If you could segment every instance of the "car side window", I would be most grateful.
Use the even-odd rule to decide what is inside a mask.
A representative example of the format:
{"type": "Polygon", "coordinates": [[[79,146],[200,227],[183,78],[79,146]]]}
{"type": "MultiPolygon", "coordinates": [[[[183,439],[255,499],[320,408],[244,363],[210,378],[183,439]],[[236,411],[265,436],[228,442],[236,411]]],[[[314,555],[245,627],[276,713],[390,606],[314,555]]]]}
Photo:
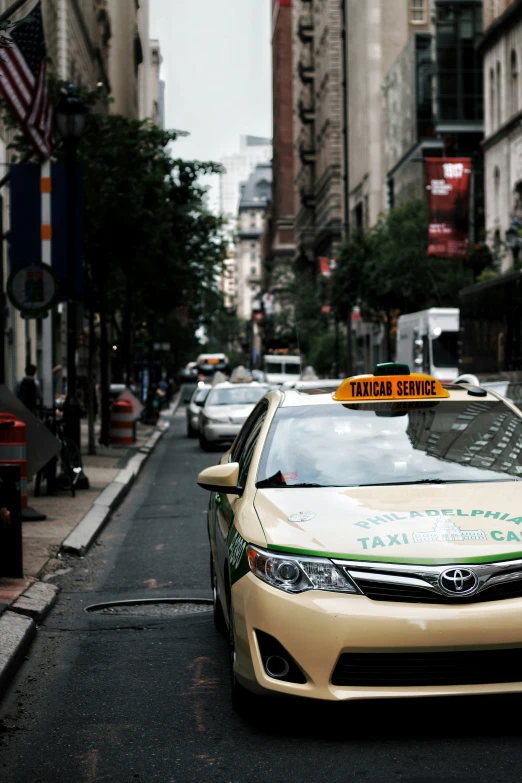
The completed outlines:
{"type": "Polygon", "coordinates": [[[240,467],[239,474],[239,486],[244,487],[257,441],[266,416],[266,408],[257,419],[254,424],[247,439],[246,438],[244,449],[239,460],[240,467]]]}
{"type": "Polygon", "coordinates": [[[232,449],[230,462],[241,462],[243,453],[248,439],[260,416],[266,414],[267,406],[266,400],[262,400],[252,412],[246,421],[238,435],[232,449]]]}

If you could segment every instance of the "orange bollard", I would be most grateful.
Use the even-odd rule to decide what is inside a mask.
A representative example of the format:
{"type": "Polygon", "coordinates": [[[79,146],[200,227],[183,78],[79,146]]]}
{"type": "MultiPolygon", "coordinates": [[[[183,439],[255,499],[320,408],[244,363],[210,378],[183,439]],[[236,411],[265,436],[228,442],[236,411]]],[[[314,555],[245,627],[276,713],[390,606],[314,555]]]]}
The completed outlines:
{"type": "Polygon", "coordinates": [[[117,400],[112,404],[109,437],[109,441],[110,445],[129,446],[133,445],[133,423],[134,417],[132,404],[126,400],[117,400]]]}
{"type": "Polygon", "coordinates": [[[28,508],[28,491],[27,472],[26,449],[26,425],[11,414],[0,413],[0,422],[13,422],[12,426],[0,427],[0,464],[17,464],[20,466],[21,486],[21,505],[22,509],[28,508]]]}

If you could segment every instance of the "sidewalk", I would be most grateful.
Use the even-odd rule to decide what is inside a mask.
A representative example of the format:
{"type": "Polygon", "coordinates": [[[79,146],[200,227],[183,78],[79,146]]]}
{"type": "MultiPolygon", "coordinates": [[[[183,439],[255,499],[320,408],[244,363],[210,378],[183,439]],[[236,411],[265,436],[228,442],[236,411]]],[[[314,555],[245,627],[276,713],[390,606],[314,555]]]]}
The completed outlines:
{"type": "MultiPolygon", "coordinates": [[[[64,566],[58,555],[60,551],[81,555],[85,553],[108,520],[112,512],[123,499],[158,441],[169,426],[164,417],[174,413],[179,402],[179,394],[168,411],[161,415],[157,426],[137,424],[137,442],[128,448],[96,446],[97,455],[87,455],[86,446],[82,448],[84,471],[90,481],[90,490],[78,490],[74,499],[69,491],[47,496],[44,483],[39,498],[34,498],[34,485],[29,488],[29,505],[47,516],[44,522],[22,522],[24,579],[0,578],[0,695],[31,642],[36,630],[35,623],[43,619],[57,598],[58,589],[48,580],[64,566]]],[[[82,422],[82,444],[87,444],[87,424],[82,422]]]]}

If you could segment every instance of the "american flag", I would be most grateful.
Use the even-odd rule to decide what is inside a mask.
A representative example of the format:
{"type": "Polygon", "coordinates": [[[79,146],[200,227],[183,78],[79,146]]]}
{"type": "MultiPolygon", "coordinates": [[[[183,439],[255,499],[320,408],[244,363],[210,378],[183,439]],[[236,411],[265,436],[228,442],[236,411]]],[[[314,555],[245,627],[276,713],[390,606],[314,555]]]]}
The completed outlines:
{"type": "Polygon", "coordinates": [[[12,32],[9,39],[10,45],[0,49],[0,89],[12,111],[39,154],[44,158],[50,157],[52,138],[51,111],[47,86],[46,51],[41,9],[41,0],[39,0],[29,15],[12,32]]]}

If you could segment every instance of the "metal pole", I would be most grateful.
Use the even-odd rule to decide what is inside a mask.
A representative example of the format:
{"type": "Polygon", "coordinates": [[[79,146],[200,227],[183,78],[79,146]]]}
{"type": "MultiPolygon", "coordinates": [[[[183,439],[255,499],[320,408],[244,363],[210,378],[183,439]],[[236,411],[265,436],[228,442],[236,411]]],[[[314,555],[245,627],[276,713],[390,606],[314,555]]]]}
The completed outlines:
{"type": "Polygon", "coordinates": [[[79,402],[76,395],[76,347],[77,339],[76,330],[77,326],[76,287],[76,199],[76,157],[77,139],[73,137],[64,140],[67,189],[66,219],[67,223],[67,327],[67,396],[64,405],[64,433],[80,447],[80,423],[81,411],[79,402]]]}
{"type": "Polygon", "coordinates": [[[475,241],[475,208],[476,176],[476,162],[477,158],[476,153],[473,153],[472,157],[470,181],[470,204],[469,208],[470,212],[469,223],[469,246],[470,250],[474,247],[475,241]]]}
{"type": "Polygon", "coordinates": [[[22,5],[28,1],[26,0],[16,0],[9,8],[0,15],[0,23],[5,21],[11,17],[22,5]]]}
{"type": "MultiPolygon", "coordinates": [[[[42,383],[43,403],[46,408],[54,408],[53,372],[53,311],[51,310],[42,322],[42,383]]],[[[51,245],[52,239],[44,233],[43,227],[51,227],[51,162],[47,160],[41,164],[41,222],[42,226],[41,255],[41,261],[48,266],[52,266],[51,245]]]]}

